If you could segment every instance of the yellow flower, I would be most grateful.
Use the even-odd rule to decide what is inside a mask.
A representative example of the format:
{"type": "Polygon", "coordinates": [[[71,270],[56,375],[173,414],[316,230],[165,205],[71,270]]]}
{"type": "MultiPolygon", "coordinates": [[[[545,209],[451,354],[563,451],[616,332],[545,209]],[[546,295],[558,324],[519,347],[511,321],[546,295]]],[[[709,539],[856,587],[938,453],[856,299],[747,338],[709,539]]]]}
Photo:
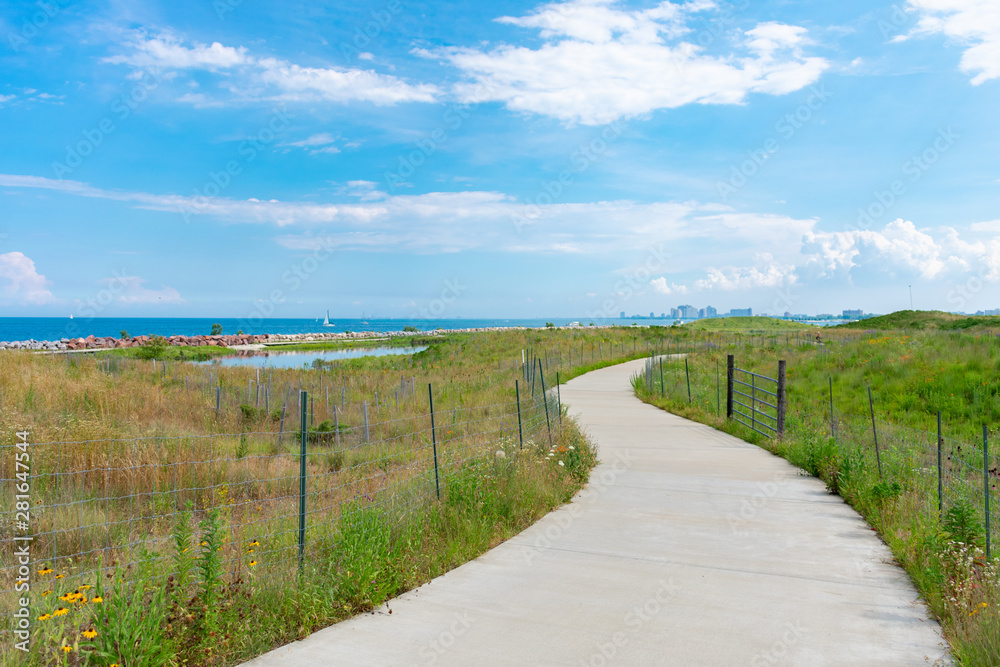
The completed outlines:
{"type": "Polygon", "coordinates": [[[97,630],[89,629],[83,632],[82,631],[82,636],[87,639],[93,639],[98,636],[97,630]]]}
{"type": "Polygon", "coordinates": [[[255,551],[255,549],[251,548],[247,550],[247,553],[254,553],[255,551]]]}
{"type": "Polygon", "coordinates": [[[60,579],[64,578],[65,575],[63,574],[59,574],[55,576],[55,579],[60,579]]]}
{"type": "Polygon", "coordinates": [[[92,586],[90,585],[82,585],[78,587],[77,591],[83,591],[92,588],[92,586]]]}
{"type": "Polygon", "coordinates": [[[255,547],[259,546],[259,541],[255,540],[248,545],[251,547],[255,547]]]}
{"type": "Polygon", "coordinates": [[[61,608],[56,609],[52,614],[53,617],[65,615],[69,613],[68,609],[64,607],[59,607],[61,608]]]}
{"type": "Polygon", "coordinates": [[[259,563],[255,560],[253,560],[248,563],[249,567],[253,567],[257,565],[259,563]]]}
{"type": "Polygon", "coordinates": [[[988,607],[988,603],[984,602],[982,602],[981,605],[981,607],[986,608],[988,607]]]}
{"type": "Polygon", "coordinates": [[[99,603],[103,602],[103,598],[100,596],[96,596],[91,599],[91,602],[96,604],[99,603]]]}
{"type": "Polygon", "coordinates": [[[52,593],[54,591],[50,590],[48,590],[41,593],[42,596],[46,596],[52,593]]]}
{"type": "Polygon", "coordinates": [[[40,621],[44,621],[48,620],[53,617],[49,614],[44,614],[38,618],[40,621]]]}
{"type": "Polygon", "coordinates": [[[51,573],[54,571],[52,568],[46,567],[38,571],[38,574],[43,576],[51,573]]]}
{"type": "Polygon", "coordinates": [[[65,645],[60,648],[67,654],[69,653],[73,650],[71,646],[70,646],[65,645]]]}

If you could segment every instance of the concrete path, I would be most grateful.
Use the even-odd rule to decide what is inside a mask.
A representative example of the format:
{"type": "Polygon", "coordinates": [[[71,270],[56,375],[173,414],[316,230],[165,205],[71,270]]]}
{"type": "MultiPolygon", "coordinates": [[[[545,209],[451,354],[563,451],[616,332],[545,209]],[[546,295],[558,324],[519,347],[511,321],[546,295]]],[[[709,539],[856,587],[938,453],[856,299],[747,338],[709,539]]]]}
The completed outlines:
{"type": "Polygon", "coordinates": [[[322,665],[706,665],[911,666],[945,661],[946,645],[904,572],[892,564],[889,551],[860,517],[818,481],[755,446],[639,402],[632,394],[628,379],[643,364],[642,360],[589,373],[562,386],[562,400],[598,444],[601,462],[585,492],[520,535],[467,564],[369,614],[338,624],[250,662],[255,667],[310,667],[322,665]]]}

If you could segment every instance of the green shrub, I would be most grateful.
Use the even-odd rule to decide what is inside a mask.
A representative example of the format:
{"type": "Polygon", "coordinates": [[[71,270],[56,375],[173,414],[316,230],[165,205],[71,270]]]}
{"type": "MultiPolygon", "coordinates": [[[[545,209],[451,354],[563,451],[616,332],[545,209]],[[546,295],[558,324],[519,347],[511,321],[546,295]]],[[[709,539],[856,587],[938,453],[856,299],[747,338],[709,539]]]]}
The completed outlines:
{"type": "Polygon", "coordinates": [[[162,358],[165,351],[168,346],[166,339],[161,336],[153,335],[148,338],[136,351],[136,356],[141,359],[149,360],[162,358]]]}
{"type": "Polygon", "coordinates": [[[968,502],[960,501],[948,509],[942,517],[942,529],[951,541],[958,542],[969,545],[977,545],[981,540],[983,528],[980,523],[976,509],[968,502]]]}
{"type": "Polygon", "coordinates": [[[219,323],[213,323],[211,327],[211,335],[215,336],[216,335],[223,335],[223,326],[219,323]]]}

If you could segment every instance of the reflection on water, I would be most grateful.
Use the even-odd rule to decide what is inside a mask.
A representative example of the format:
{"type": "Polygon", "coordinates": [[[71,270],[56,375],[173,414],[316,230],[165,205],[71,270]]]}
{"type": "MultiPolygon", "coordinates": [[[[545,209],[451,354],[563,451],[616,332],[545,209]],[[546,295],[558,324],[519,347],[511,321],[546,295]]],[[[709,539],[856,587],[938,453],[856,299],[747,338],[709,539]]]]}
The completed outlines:
{"type": "Polygon", "coordinates": [[[414,354],[427,349],[425,345],[415,347],[386,347],[332,350],[298,351],[285,352],[272,350],[246,350],[234,351],[233,355],[216,357],[211,360],[197,363],[208,364],[216,364],[224,366],[246,366],[270,368],[301,368],[305,366],[311,366],[314,360],[330,361],[374,356],[403,355],[414,354]]]}

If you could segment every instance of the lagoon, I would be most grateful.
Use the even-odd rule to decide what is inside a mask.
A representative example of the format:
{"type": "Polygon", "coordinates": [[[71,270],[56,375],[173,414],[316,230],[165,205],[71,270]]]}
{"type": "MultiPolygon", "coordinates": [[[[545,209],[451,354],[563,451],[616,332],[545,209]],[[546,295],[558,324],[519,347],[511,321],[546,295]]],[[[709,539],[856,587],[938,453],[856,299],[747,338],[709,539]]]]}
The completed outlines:
{"type": "Polygon", "coordinates": [[[384,347],[330,350],[292,351],[285,352],[272,350],[260,351],[248,351],[230,356],[219,356],[210,360],[196,363],[203,365],[215,364],[228,367],[235,366],[245,366],[267,368],[295,368],[310,367],[315,360],[329,361],[379,356],[415,354],[427,349],[426,345],[412,347],[384,347]]]}

